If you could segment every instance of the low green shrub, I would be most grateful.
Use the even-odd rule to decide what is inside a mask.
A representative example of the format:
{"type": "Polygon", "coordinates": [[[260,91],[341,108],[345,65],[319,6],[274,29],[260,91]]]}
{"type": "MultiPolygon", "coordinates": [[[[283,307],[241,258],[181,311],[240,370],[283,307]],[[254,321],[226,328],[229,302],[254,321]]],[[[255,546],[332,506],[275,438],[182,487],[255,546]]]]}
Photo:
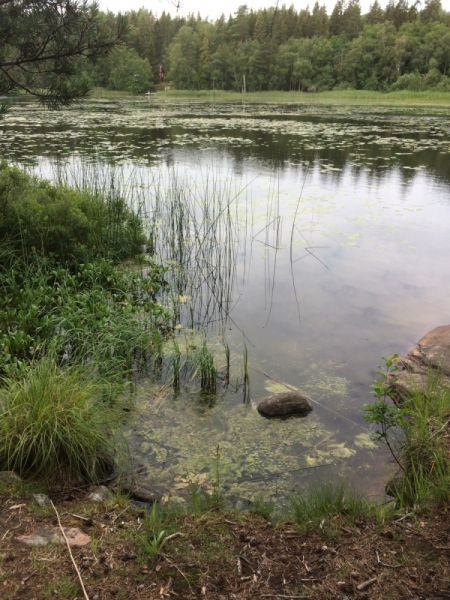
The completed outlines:
{"type": "Polygon", "coordinates": [[[61,363],[85,362],[95,363],[100,372],[131,370],[141,358],[148,358],[168,318],[167,309],[157,301],[157,295],[164,283],[165,268],[149,260],[145,273],[117,268],[108,260],[100,259],[88,264],[61,264],[55,259],[33,252],[26,261],[11,255],[0,264],[0,374],[17,376],[47,355],[53,356],[61,363]]]}
{"type": "Polygon", "coordinates": [[[142,245],[146,243],[142,222],[139,216],[128,207],[124,200],[112,188],[107,197],[87,190],[71,189],[62,185],[53,185],[46,181],[30,175],[14,166],[8,166],[5,161],[0,161],[0,239],[8,245],[9,251],[24,256],[35,250],[46,255],[53,255],[64,261],[86,261],[95,257],[103,257],[120,260],[135,256],[142,251],[142,245]]]}
{"type": "Polygon", "coordinates": [[[0,470],[14,470],[22,475],[52,482],[59,480],[73,483],[81,478],[92,479],[105,467],[111,468],[111,461],[118,451],[125,452],[126,444],[121,432],[121,424],[124,419],[124,405],[119,398],[111,399],[109,386],[107,395],[101,380],[90,371],[74,366],[60,369],[54,361],[45,360],[26,372],[20,380],[13,378],[4,378],[0,390],[0,470]]]}

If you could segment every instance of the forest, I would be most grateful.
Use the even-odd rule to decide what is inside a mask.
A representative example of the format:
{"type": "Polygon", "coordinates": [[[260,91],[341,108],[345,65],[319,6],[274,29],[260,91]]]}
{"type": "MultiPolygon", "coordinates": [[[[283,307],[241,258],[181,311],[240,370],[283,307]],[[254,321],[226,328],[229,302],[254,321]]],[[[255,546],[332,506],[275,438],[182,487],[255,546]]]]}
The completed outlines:
{"type": "MultiPolygon", "coordinates": [[[[440,0],[418,0],[410,5],[407,0],[390,0],[385,9],[375,0],[366,14],[362,14],[359,0],[338,0],[330,14],[317,1],[312,8],[295,9],[294,5],[254,11],[243,5],[228,18],[223,14],[215,23],[191,13],[186,17],[163,12],[159,15],[144,8],[126,13],[129,25],[125,41],[111,56],[92,65],[86,62],[79,66],[93,86],[138,93],[150,92],[160,81],[160,65],[165,69],[165,82],[180,90],[230,90],[241,92],[274,90],[315,92],[337,89],[358,89],[378,91],[423,90],[450,91],[450,13],[443,10],[440,0]]],[[[100,14],[102,25],[113,34],[118,25],[118,16],[111,12],[100,14]]]]}

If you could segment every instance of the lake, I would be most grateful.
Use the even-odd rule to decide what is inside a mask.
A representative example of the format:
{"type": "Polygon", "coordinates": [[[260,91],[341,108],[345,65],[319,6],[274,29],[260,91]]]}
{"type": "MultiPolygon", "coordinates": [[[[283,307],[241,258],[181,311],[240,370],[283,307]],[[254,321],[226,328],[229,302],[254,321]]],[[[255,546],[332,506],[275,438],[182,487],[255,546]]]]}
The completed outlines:
{"type": "Polygon", "coordinates": [[[292,492],[304,492],[319,481],[350,482],[370,496],[381,497],[390,467],[389,453],[373,444],[360,410],[374,399],[370,387],[382,356],[404,353],[432,328],[450,323],[450,234],[450,108],[252,104],[163,101],[153,98],[91,99],[74,109],[49,112],[28,101],[16,101],[0,127],[1,157],[49,178],[123,192],[146,220],[156,256],[168,265],[172,292],[160,298],[176,311],[175,337],[164,342],[165,369],[138,378],[136,397],[141,416],[127,433],[136,467],[143,468],[144,478],[171,501],[185,502],[187,474],[205,473],[208,484],[215,482],[213,453],[219,444],[221,481],[229,499],[240,507],[259,496],[285,507],[292,492]],[[222,378],[216,393],[201,392],[198,377],[185,378],[176,393],[165,383],[174,354],[202,348],[205,339],[222,374],[227,344],[230,350],[230,378],[222,378]],[[285,390],[284,382],[315,399],[314,410],[306,419],[268,420],[258,415],[256,404],[271,393],[285,390]],[[245,351],[248,355],[250,393],[241,385],[245,351]]]}

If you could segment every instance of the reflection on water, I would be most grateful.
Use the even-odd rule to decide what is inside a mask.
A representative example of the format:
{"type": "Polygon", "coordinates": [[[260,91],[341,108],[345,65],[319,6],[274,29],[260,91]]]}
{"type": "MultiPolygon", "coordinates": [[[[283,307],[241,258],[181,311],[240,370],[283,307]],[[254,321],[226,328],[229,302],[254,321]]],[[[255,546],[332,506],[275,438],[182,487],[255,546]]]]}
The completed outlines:
{"type": "MultiPolygon", "coordinates": [[[[137,464],[149,464],[148,481],[165,492],[172,490],[176,477],[212,469],[211,451],[220,443],[223,475],[230,497],[247,500],[263,494],[284,503],[292,490],[304,489],[318,479],[349,479],[374,495],[382,492],[381,480],[387,476],[386,453],[372,445],[360,413],[363,404],[371,401],[370,385],[381,356],[403,352],[431,328],[448,322],[450,282],[448,261],[450,209],[449,194],[450,159],[448,110],[418,110],[347,107],[164,103],[128,99],[114,102],[92,101],[80,109],[50,113],[23,102],[14,107],[4,124],[0,142],[3,155],[49,175],[56,162],[76,177],[90,161],[121,166],[125,174],[131,174],[147,199],[150,223],[157,213],[154,189],[169,190],[175,177],[190,191],[185,200],[192,218],[186,229],[182,260],[189,264],[189,276],[172,275],[178,293],[183,296],[177,335],[182,340],[192,320],[208,332],[218,361],[223,361],[222,335],[231,347],[235,374],[240,375],[244,342],[248,348],[251,371],[251,403],[243,404],[241,391],[223,390],[211,400],[192,386],[160,399],[157,381],[141,381],[137,397],[143,418],[128,432],[137,464]],[[278,380],[301,390],[318,402],[309,418],[270,422],[260,417],[254,406],[266,395],[283,389],[278,380]],[[218,219],[225,224],[208,256],[216,262],[211,265],[199,249],[218,219]],[[226,190],[229,206],[220,213],[217,197],[226,190]],[[218,212],[205,213],[205,193],[218,212]]],[[[159,212],[159,252],[164,260],[179,260],[165,245],[168,214],[159,212]]]]}

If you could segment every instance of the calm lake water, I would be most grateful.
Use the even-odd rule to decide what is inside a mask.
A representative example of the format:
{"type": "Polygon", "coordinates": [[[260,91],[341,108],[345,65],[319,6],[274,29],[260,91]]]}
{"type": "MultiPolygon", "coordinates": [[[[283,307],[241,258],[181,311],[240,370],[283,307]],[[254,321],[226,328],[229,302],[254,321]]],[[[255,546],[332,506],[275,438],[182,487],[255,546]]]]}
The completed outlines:
{"type": "MultiPolygon", "coordinates": [[[[211,483],[212,451],[220,445],[222,478],[229,498],[243,506],[258,495],[284,506],[292,491],[303,491],[319,481],[349,481],[370,495],[380,496],[389,473],[389,454],[372,443],[361,415],[362,404],[372,402],[370,387],[382,355],[402,354],[430,329],[450,322],[450,138],[450,109],[280,105],[185,102],[168,102],[140,99],[90,100],[78,108],[49,113],[28,102],[16,103],[1,125],[0,148],[2,156],[50,178],[61,172],[68,181],[78,181],[95,172],[126,188],[129,199],[144,206],[150,223],[157,221],[156,253],[170,266],[177,296],[163,301],[175,303],[180,312],[175,335],[181,348],[200,345],[203,331],[219,365],[224,364],[223,337],[231,349],[231,385],[214,395],[201,394],[195,379],[175,394],[160,392],[162,382],[154,377],[139,380],[137,398],[142,417],[128,432],[136,466],[147,466],[147,482],[174,501],[185,501],[183,482],[188,473],[206,473],[211,483]],[[270,421],[259,416],[255,404],[270,393],[284,390],[281,381],[310,395],[317,403],[308,418],[270,421]],[[181,247],[174,251],[168,200],[178,185],[189,216],[181,247]],[[244,344],[248,350],[251,384],[249,402],[243,402],[242,371],[244,344]],[[180,255],[188,266],[181,278],[177,262],[180,255]]],[[[166,354],[173,352],[173,341],[166,342],[166,354]]]]}

